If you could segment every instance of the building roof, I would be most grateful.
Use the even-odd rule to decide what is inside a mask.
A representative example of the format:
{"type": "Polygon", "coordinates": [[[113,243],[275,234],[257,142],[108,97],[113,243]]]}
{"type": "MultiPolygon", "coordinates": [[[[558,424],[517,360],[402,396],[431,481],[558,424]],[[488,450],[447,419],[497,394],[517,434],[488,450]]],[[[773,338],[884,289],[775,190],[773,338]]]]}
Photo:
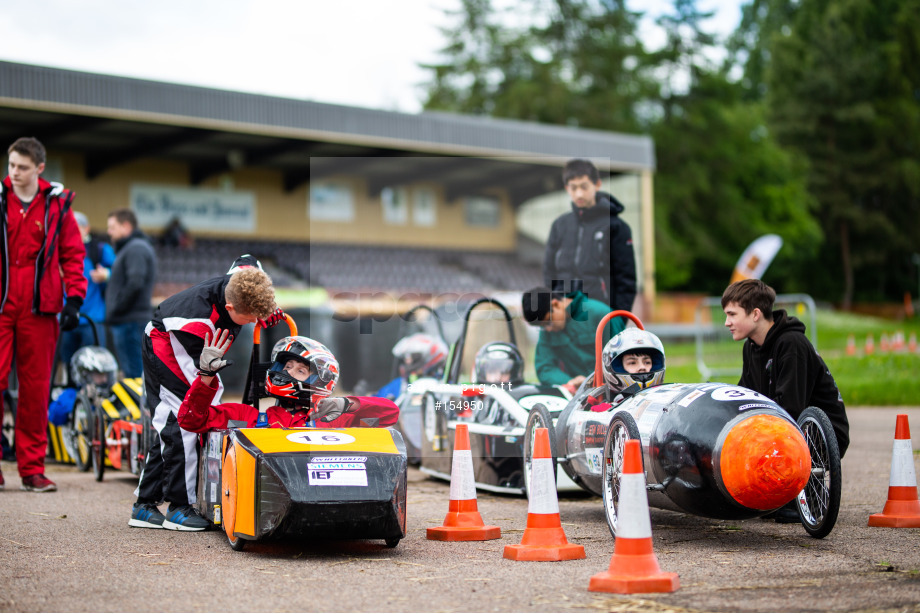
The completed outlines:
{"type": "MultiPolygon", "coordinates": [[[[542,176],[552,177],[559,188],[558,170],[567,158],[591,158],[600,169],[615,174],[655,169],[654,149],[651,137],[439,112],[401,113],[98,74],[0,61],[0,136],[10,141],[22,135],[35,135],[50,148],[79,150],[87,156],[87,177],[96,178],[111,167],[139,157],[165,157],[189,162],[192,184],[241,166],[271,167],[283,172],[285,189],[293,189],[311,178],[324,174],[319,159],[343,156],[367,158],[369,174],[382,157],[457,157],[477,165],[472,174],[502,186],[518,197],[532,196],[553,189],[542,176]]],[[[412,179],[412,169],[404,159],[401,164],[405,179],[412,179]]],[[[469,185],[470,168],[465,168],[464,184],[469,185]]],[[[380,172],[393,173],[392,163],[380,172]]]]}

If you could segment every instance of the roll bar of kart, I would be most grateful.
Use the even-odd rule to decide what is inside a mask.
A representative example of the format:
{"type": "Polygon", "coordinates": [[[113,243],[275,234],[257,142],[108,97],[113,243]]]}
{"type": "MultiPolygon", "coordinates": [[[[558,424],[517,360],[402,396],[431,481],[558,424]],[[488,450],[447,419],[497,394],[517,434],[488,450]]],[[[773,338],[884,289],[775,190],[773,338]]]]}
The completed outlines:
{"type": "Polygon", "coordinates": [[[604,316],[597,327],[595,343],[595,359],[594,387],[601,387],[604,383],[602,368],[603,332],[606,324],[614,317],[624,317],[633,321],[640,330],[644,330],[644,326],[639,318],[629,311],[623,310],[616,310],[604,316]]]}
{"type": "MultiPolygon", "coordinates": [[[[250,363],[250,367],[247,371],[246,381],[244,385],[243,403],[258,406],[258,396],[253,389],[257,386],[256,377],[259,360],[259,347],[263,325],[258,323],[254,326],[253,341],[253,346],[250,363]]],[[[296,324],[290,315],[284,313],[284,318],[289,328],[290,336],[295,336],[299,333],[296,324]]]]}
{"type": "Polygon", "coordinates": [[[501,303],[494,299],[486,297],[479,299],[470,305],[465,315],[463,327],[457,341],[452,349],[448,371],[447,383],[455,383],[459,377],[459,373],[460,363],[462,359],[470,316],[474,309],[478,306],[485,303],[490,303],[498,308],[505,316],[511,344],[516,346],[516,339],[513,328],[512,317],[506,307],[501,303]]]}
{"type": "Polygon", "coordinates": [[[435,323],[440,338],[446,341],[441,320],[436,311],[426,304],[421,303],[414,306],[405,313],[402,317],[404,322],[417,322],[418,320],[417,312],[422,311],[426,311],[430,313],[432,319],[435,323]],[[410,319],[415,315],[415,319],[410,319]]]}

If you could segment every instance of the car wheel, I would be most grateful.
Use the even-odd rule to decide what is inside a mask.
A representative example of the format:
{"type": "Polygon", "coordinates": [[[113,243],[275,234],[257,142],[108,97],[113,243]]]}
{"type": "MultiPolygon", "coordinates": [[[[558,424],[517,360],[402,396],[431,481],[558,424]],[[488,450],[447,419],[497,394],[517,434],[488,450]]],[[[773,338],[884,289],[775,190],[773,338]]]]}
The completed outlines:
{"type": "Polygon", "coordinates": [[[106,432],[106,423],[103,410],[100,406],[99,408],[93,408],[92,414],[93,418],[92,441],[92,465],[93,471],[96,481],[102,481],[105,469],[105,460],[107,455],[106,432]]]}
{"type": "Polygon", "coordinates": [[[620,411],[615,414],[607,430],[604,446],[602,469],[602,494],[605,514],[609,530],[615,538],[616,534],[618,512],[620,479],[622,474],[626,440],[640,440],[640,435],[638,427],[632,415],[625,411],[620,411]]]}
{"type": "Polygon", "coordinates": [[[69,432],[74,452],[73,456],[78,470],[82,472],[89,471],[92,466],[94,415],[93,409],[87,398],[80,393],[76,398],[74,407],[71,417],[71,424],[69,432]]]}
{"type": "Polygon", "coordinates": [[[533,463],[533,456],[537,428],[545,428],[549,431],[550,451],[552,457],[553,475],[554,485],[557,478],[556,448],[555,431],[549,411],[543,404],[536,403],[529,412],[524,432],[523,449],[523,468],[525,493],[529,496],[531,489],[530,483],[533,463]]]}
{"type": "Polygon", "coordinates": [[[807,443],[811,457],[811,475],[804,489],[799,493],[796,502],[801,520],[805,529],[812,537],[823,538],[831,532],[838,517],[842,487],[841,462],[838,444],[832,424],[826,414],[819,408],[809,407],[802,412],[797,421],[807,443]]]}

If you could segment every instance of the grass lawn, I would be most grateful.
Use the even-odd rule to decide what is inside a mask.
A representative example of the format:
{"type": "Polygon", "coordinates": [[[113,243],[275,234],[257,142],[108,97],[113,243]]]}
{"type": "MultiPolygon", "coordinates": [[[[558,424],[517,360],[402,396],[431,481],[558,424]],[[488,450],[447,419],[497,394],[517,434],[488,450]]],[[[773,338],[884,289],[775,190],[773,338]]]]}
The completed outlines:
{"type": "MultiPolygon", "coordinates": [[[[920,405],[920,354],[908,350],[881,352],[880,345],[882,333],[890,338],[897,332],[902,332],[906,345],[911,333],[920,338],[920,319],[898,321],[820,310],[817,315],[818,349],[835,378],[847,405],[920,405]],[[873,335],[875,352],[869,356],[864,352],[867,335],[873,335]],[[854,338],[856,349],[855,355],[847,355],[847,341],[851,334],[854,338]]],[[[734,342],[729,339],[709,340],[704,345],[704,361],[707,366],[722,370],[711,380],[737,383],[741,364],[741,342],[734,342]]],[[[667,362],[667,382],[692,382],[703,381],[697,362],[696,344],[692,342],[666,344],[667,362]]]]}

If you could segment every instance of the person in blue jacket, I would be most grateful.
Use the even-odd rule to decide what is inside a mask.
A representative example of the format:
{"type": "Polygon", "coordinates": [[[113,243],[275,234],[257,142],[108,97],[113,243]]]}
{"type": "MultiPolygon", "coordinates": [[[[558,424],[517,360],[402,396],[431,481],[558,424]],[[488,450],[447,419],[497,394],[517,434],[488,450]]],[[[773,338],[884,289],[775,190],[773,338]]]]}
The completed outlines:
{"type": "Polygon", "coordinates": [[[106,314],[104,297],[106,282],[110,275],[115,256],[114,248],[107,242],[92,237],[89,221],[83,212],[73,212],[87,253],[84,259],[84,275],[88,281],[86,297],[80,310],[87,317],[81,317],[79,325],[75,329],[61,333],[61,362],[68,366],[74,353],[83,346],[94,345],[106,346],[106,339],[104,323],[106,314]],[[87,319],[93,322],[98,333],[98,342],[93,332],[93,325],[87,319]]]}

